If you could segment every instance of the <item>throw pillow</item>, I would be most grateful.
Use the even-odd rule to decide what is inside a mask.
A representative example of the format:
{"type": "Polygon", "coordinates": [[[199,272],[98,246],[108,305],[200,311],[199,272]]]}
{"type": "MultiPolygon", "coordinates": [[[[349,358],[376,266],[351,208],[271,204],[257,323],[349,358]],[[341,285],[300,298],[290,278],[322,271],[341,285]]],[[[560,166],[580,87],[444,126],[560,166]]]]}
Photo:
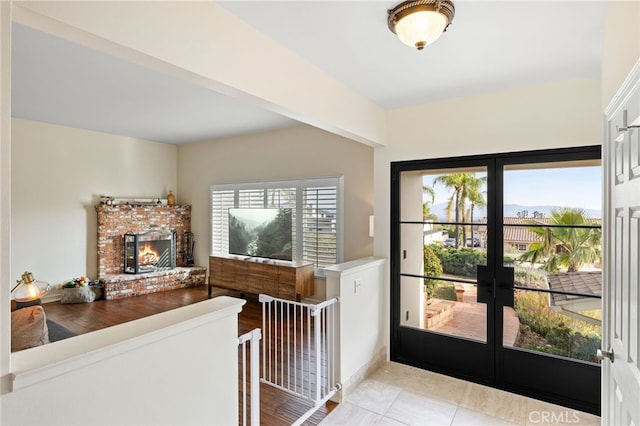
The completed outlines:
{"type": "Polygon", "coordinates": [[[46,344],[49,343],[48,330],[44,309],[40,306],[33,306],[17,310],[11,313],[11,348],[12,352],[46,344]]]}

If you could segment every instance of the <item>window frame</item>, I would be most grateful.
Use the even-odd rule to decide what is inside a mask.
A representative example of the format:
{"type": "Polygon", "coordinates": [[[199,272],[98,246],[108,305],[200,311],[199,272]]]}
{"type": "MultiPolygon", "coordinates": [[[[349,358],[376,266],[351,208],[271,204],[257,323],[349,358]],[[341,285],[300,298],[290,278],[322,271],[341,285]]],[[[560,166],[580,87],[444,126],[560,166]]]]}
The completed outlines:
{"type": "Polygon", "coordinates": [[[526,252],[527,250],[527,244],[525,243],[516,243],[514,244],[516,252],[526,252]]]}

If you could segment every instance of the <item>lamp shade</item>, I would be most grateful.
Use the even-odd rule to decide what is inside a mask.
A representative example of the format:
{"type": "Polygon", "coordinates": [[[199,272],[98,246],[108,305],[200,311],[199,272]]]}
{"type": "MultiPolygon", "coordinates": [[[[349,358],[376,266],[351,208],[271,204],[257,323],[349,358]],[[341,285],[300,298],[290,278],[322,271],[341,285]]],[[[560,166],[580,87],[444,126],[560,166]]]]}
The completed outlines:
{"type": "Polygon", "coordinates": [[[395,33],[402,42],[408,46],[415,47],[420,50],[437,40],[450,24],[455,13],[455,9],[453,3],[447,0],[410,0],[400,4],[393,9],[388,11],[388,25],[391,31],[395,33]]]}
{"type": "Polygon", "coordinates": [[[423,11],[408,15],[398,21],[396,25],[396,33],[399,39],[405,44],[412,47],[425,46],[432,43],[440,37],[447,23],[446,18],[441,13],[430,11],[423,11]]]}
{"type": "Polygon", "coordinates": [[[25,272],[17,282],[17,285],[12,289],[13,299],[17,302],[29,302],[38,299],[51,290],[49,283],[34,280],[33,274],[29,272],[25,272]]]}

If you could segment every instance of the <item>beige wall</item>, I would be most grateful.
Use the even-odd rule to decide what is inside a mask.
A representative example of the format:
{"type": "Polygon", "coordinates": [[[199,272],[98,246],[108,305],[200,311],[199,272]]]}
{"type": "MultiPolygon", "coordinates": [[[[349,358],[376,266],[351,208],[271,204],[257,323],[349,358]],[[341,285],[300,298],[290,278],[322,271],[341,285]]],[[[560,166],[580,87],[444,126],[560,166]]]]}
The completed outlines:
{"type": "MultiPolygon", "coordinates": [[[[390,208],[390,162],[405,160],[447,157],[601,144],[602,134],[601,87],[600,81],[578,80],[535,86],[514,90],[459,98],[390,111],[388,119],[390,134],[388,146],[374,149],[375,228],[374,255],[388,258],[390,254],[389,226],[390,208]]],[[[389,309],[388,276],[385,305],[389,309]]]]}
{"type": "Polygon", "coordinates": [[[59,284],[67,279],[85,274],[95,278],[97,257],[95,204],[99,202],[100,195],[110,195],[118,197],[164,197],[169,189],[177,188],[177,146],[20,119],[12,119],[11,226],[11,276],[17,279],[24,270],[32,271],[37,279],[59,284]]]}
{"type": "Polygon", "coordinates": [[[92,277],[96,275],[96,215],[94,206],[103,194],[119,197],[164,197],[170,188],[176,193],[178,203],[192,205],[192,229],[196,237],[196,263],[206,266],[210,247],[209,190],[211,184],[278,180],[343,175],[345,184],[345,261],[372,255],[372,240],[368,235],[368,217],[373,213],[373,148],[314,128],[304,126],[185,146],[178,146],[146,141],[21,119],[12,119],[12,202],[11,275],[17,277],[26,270],[33,272],[37,278],[57,285],[72,277],[86,274],[92,277]]]}
{"type": "Polygon", "coordinates": [[[392,161],[408,159],[431,158],[514,151],[600,144],[601,132],[600,82],[596,80],[574,80],[534,86],[513,90],[459,98],[393,110],[388,115],[390,134],[388,149],[381,148],[378,152],[388,152],[392,161]]]}
{"type": "Polygon", "coordinates": [[[602,107],[606,107],[636,62],[640,60],[640,0],[627,0],[625,1],[611,1],[609,7],[605,23],[603,42],[602,75],[602,107]]]}
{"type": "Polygon", "coordinates": [[[317,177],[344,176],[345,245],[344,250],[345,261],[372,255],[372,240],[369,236],[368,217],[373,213],[373,148],[308,126],[300,126],[279,130],[218,140],[209,142],[180,146],[178,150],[178,169],[179,183],[177,195],[178,203],[192,204],[192,228],[196,241],[196,264],[207,265],[210,249],[210,185],[215,184],[272,181],[317,177]]]}

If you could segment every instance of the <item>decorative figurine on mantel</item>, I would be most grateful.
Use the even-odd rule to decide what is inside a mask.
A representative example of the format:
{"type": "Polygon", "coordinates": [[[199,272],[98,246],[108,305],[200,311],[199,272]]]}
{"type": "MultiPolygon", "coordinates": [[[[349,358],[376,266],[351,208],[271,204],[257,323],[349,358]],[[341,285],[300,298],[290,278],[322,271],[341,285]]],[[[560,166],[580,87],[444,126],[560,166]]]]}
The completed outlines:
{"type": "Polygon", "coordinates": [[[114,203],[114,197],[105,195],[101,195],[100,198],[101,205],[102,204],[109,205],[113,205],[114,203]]]}
{"type": "Polygon", "coordinates": [[[175,205],[176,199],[175,201],[175,197],[171,190],[169,190],[167,197],[167,204],[172,206],[175,205]]]}

